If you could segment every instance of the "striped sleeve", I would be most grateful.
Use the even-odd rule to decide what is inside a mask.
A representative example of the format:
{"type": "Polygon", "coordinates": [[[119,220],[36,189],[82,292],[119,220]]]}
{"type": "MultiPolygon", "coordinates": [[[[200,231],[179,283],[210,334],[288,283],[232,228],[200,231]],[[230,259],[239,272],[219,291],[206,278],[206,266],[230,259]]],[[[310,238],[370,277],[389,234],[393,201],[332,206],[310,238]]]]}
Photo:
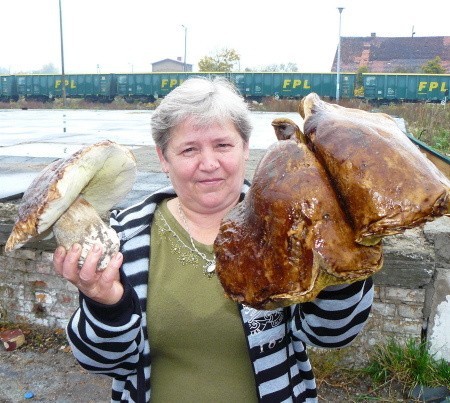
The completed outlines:
{"type": "Polygon", "coordinates": [[[138,363],[145,348],[146,341],[144,333],[145,321],[143,307],[145,303],[141,302],[139,293],[145,301],[146,293],[140,293],[140,289],[146,287],[149,250],[149,224],[147,219],[155,205],[151,203],[141,203],[129,208],[124,212],[113,211],[111,218],[111,224],[118,234],[121,241],[121,251],[124,256],[124,263],[121,269],[121,280],[124,287],[124,296],[118,303],[112,306],[107,306],[96,302],[80,294],[80,307],[72,317],[67,328],[67,334],[75,357],[83,368],[91,372],[104,374],[112,376],[119,380],[135,374],[138,367],[138,363]]]}
{"type": "Polygon", "coordinates": [[[294,337],[311,346],[331,348],[343,347],[351,343],[362,329],[369,315],[373,299],[373,279],[368,279],[350,284],[329,287],[322,291],[314,301],[293,306],[293,329],[294,337]]]}
{"type": "Polygon", "coordinates": [[[80,307],[71,318],[67,328],[67,334],[74,356],[83,368],[91,372],[104,374],[120,378],[136,372],[136,364],[139,359],[139,354],[143,351],[144,343],[141,326],[141,316],[133,298],[133,294],[129,291],[124,294],[122,301],[112,307],[99,304],[80,295],[80,307]]]}

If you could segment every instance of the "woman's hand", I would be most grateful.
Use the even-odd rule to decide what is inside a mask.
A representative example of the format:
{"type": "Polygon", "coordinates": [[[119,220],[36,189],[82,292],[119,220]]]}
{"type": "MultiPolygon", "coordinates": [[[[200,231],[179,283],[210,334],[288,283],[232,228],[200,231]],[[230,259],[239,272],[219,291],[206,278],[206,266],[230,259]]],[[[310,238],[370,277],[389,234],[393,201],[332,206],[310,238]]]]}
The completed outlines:
{"type": "Polygon", "coordinates": [[[101,256],[101,246],[95,245],[89,252],[82,268],[78,269],[78,261],[81,254],[81,246],[75,243],[68,252],[64,247],[60,246],[56,249],[53,258],[54,267],[56,272],[73,284],[86,296],[100,303],[111,305],[117,303],[123,297],[124,288],[120,280],[119,268],[121,267],[123,256],[120,252],[113,257],[107,267],[102,271],[96,271],[97,264],[101,256]]]}

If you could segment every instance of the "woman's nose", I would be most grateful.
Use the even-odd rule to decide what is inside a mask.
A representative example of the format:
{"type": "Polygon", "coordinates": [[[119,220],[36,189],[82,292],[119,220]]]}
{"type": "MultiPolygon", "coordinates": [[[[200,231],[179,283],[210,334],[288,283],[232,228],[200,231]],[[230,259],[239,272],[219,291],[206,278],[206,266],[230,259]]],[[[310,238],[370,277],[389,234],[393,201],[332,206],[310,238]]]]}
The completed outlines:
{"type": "Polygon", "coordinates": [[[214,170],[218,168],[219,166],[219,162],[217,157],[214,152],[215,151],[209,150],[204,150],[206,151],[202,152],[201,159],[201,168],[205,170],[214,170]]]}

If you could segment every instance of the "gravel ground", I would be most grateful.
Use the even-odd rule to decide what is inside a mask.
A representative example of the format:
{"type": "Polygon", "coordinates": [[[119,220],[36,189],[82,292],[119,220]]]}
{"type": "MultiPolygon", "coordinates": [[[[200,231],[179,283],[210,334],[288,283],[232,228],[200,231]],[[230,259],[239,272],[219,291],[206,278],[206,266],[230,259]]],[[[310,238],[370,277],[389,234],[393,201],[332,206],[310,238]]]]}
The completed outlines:
{"type": "Polygon", "coordinates": [[[110,401],[110,380],[103,376],[95,376],[87,374],[75,361],[71,353],[67,353],[51,351],[42,352],[24,351],[19,351],[12,353],[0,353],[1,364],[0,369],[0,402],[5,403],[21,402],[27,400],[24,396],[28,393],[33,393],[34,397],[28,400],[32,402],[54,402],[105,403],[110,401]]]}
{"type": "Polygon", "coordinates": [[[88,374],[74,359],[68,346],[63,330],[22,324],[21,326],[14,325],[0,326],[0,331],[10,328],[20,328],[25,335],[25,344],[16,350],[9,352],[0,347],[0,403],[12,403],[25,401],[25,394],[30,392],[35,396],[28,401],[38,402],[85,403],[101,403],[110,401],[110,379],[104,376],[88,374]]]}
{"type": "MultiPolygon", "coordinates": [[[[26,401],[25,394],[31,392],[35,396],[28,401],[33,402],[84,403],[105,403],[110,401],[110,379],[106,376],[90,374],[81,368],[72,355],[63,330],[29,325],[19,325],[25,335],[26,343],[15,351],[9,352],[0,347],[0,403],[13,403],[26,401]]],[[[378,387],[374,387],[368,378],[355,375],[343,370],[338,370],[318,379],[319,402],[331,403],[372,402],[400,402],[409,401],[402,398],[401,386],[393,384],[389,384],[378,387]]],[[[0,331],[17,327],[17,325],[0,325],[0,331]]]]}

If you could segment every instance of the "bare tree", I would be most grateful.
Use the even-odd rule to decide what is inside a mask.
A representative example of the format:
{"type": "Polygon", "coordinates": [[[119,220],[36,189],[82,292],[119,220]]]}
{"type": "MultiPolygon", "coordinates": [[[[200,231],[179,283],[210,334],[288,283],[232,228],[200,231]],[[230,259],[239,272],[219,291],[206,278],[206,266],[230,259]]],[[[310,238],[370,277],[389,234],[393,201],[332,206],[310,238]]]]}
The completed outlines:
{"type": "Polygon", "coordinates": [[[58,73],[58,69],[55,67],[53,63],[49,63],[44,65],[40,68],[40,69],[32,71],[31,73],[36,74],[53,74],[58,73]]]}

